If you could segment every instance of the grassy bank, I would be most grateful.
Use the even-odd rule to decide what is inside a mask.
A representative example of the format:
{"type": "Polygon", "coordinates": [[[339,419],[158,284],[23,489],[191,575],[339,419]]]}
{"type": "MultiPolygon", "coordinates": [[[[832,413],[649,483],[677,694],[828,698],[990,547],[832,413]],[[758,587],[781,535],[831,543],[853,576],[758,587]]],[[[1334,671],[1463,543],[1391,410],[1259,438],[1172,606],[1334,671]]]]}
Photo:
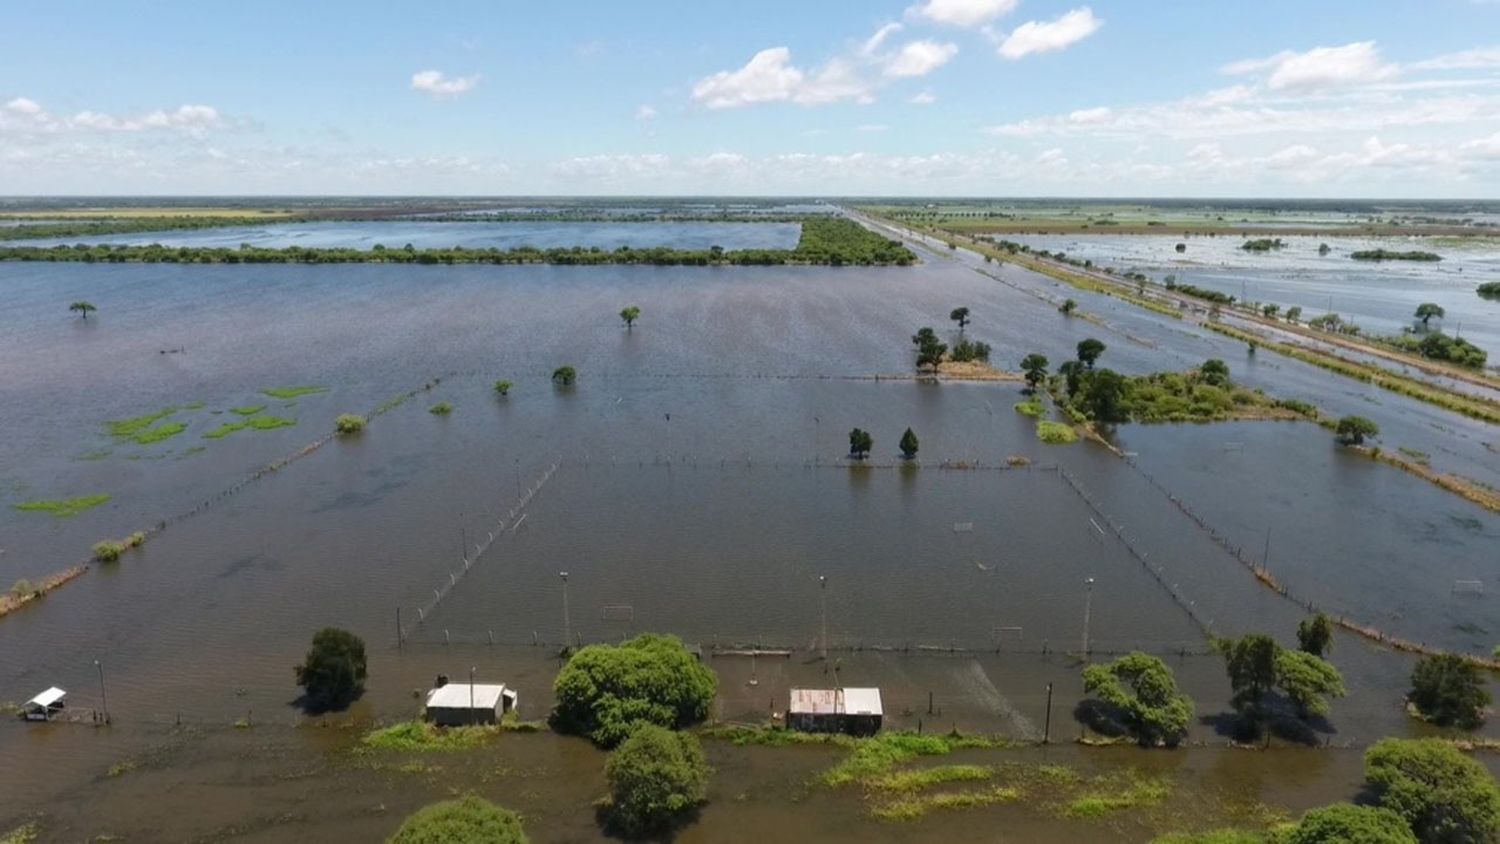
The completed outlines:
{"type": "Polygon", "coordinates": [[[97,494],[66,499],[40,500],[24,502],[13,505],[14,509],[24,512],[38,512],[47,513],[57,518],[70,518],[88,510],[108,502],[112,497],[108,494],[97,494]]]}

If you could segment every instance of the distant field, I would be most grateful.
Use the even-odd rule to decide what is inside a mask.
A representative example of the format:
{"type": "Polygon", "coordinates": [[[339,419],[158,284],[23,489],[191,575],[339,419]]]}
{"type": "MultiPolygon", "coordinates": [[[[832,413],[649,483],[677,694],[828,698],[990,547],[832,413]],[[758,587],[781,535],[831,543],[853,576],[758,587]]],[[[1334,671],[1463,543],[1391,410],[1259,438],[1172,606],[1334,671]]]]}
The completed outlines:
{"type": "Polygon", "coordinates": [[[36,218],[54,220],[130,219],[167,217],[190,218],[206,217],[221,218],[226,217],[268,219],[290,217],[300,213],[291,210],[262,208],[144,206],[106,207],[75,209],[20,210],[0,213],[0,219],[27,219],[36,218]]]}

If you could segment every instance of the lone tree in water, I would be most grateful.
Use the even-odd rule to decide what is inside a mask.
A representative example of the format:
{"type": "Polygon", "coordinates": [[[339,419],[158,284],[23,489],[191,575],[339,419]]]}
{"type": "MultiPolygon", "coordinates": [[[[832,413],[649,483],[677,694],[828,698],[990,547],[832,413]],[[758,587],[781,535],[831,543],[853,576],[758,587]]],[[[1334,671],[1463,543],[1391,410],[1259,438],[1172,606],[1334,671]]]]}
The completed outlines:
{"type": "Polygon", "coordinates": [[[69,307],[69,311],[78,313],[86,321],[89,313],[97,310],[96,306],[85,300],[72,302],[69,307]]]}
{"type": "Polygon", "coordinates": [[[1500,790],[1494,778],[1483,765],[1444,740],[1434,738],[1411,740],[1388,738],[1375,743],[1365,754],[1365,779],[1378,805],[1393,810],[1404,818],[1421,842],[1493,842],[1500,827],[1500,790]]]}
{"type": "Polygon", "coordinates": [[[1336,435],[1340,443],[1347,445],[1361,445],[1367,437],[1379,436],[1379,428],[1376,423],[1364,417],[1353,415],[1340,418],[1336,426],[1336,435]]]}
{"type": "Polygon", "coordinates": [[[918,348],[916,364],[919,370],[925,367],[935,372],[942,361],[948,350],[947,345],[938,341],[937,336],[933,329],[929,327],[923,327],[912,337],[912,341],[918,348]]]}
{"type": "Polygon", "coordinates": [[[859,428],[855,428],[850,431],[849,437],[850,449],[850,456],[859,459],[865,458],[873,447],[873,438],[870,433],[859,428]]]}
{"type": "Polygon", "coordinates": [[[1423,718],[1441,726],[1455,725],[1471,729],[1479,726],[1484,721],[1484,712],[1492,699],[1476,666],[1459,656],[1451,653],[1421,658],[1411,674],[1412,688],[1407,699],[1423,718]]]}
{"type": "Polygon", "coordinates": [[[1087,338],[1077,344],[1077,359],[1089,368],[1093,370],[1094,364],[1107,348],[1104,343],[1094,338],[1087,338]]]}
{"type": "Polygon", "coordinates": [[[954,308],[950,313],[950,319],[958,324],[961,333],[970,321],[970,309],[966,307],[954,308]]]}
{"type": "Polygon", "coordinates": [[[630,735],[608,759],[604,770],[611,790],[604,809],[607,825],[615,831],[629,837],[638,837],[666,828],[677,818],[706,800],[709,769],[698,738],[692,734],[675,732],[650,723],[635,727],[630,735]]]}
{"type": "Polygon", "coordinates": [[[1430,319],[1434,317],[1441,319],[1445,317],[1445,311],[1442,307],[1435,303],[1422,303],[1415,309],[1415,317],[1421,320],[1424,329],[1428,326],[1430,319]]]}
{"type": "Polygon", "coordinates": [[[393,837],[389,838],[389,844],[432,844],[437,841],[446,844],[528,844],[529,840],[524,832],[519,816],[471,793],[459,799],[439,802],[423,807],[406,819],[393,837]]]}
{"type": "Polygon", "coordinates": [[[566,365],[558,368],[553,372],[552,377],[553,382],[560,386],[571,386],[575,383],[577,375],[575,368],[570,365],[566,365]]]}
{"type": "Polygon", "coordinates": [[[1126,725],[1144,747],[1162,744],[1173,746],[1180,742],[1194,713],[1194,705],[1191,699],[1179,692],[1172,672],[1161,659],[1139,652],[1133,652],[1105,665],[1091,665],[1084,669],[1083,678],[1085,691],[1119,711],[1126,725]]]}
{"type": "Polygon", "coordinates": [[[1296,631],[1300,650],[1318,657],[1324,657],[1332,644],[1333,624],[1331,620],[1325,613],[1319,612],[1313,618],[1301,620],[1296,631]]]}
{"type": "Polygon", "coordinates": [[[1070,316],[1077,306],[1076,301],[1068,297],[1057,310],[1066,316],[1070,316]]]}
{"type": "Polygon", "coordinates": [[[1020,361],[1020,366],[1024,373],[1029,389],[1034,393],[1038,386],[1047,376],[1048,359],[1043,355],[1036,353],[1030,353],[1020,361]]]}
{"type": "Polygon", "coordinates": [[[919,441],[912,429],[908,427],[901,438],[899,443],[899,447],[904,457],[909,460],[915,457],[919,449],[919,441]]]}
{"type": "Polygon", "coordinates": [[[313,638],[312,645],[303,662],[294,669],[298,685],[304,688],[307,708],[314,711],[344,708],[362,692],[367,674],[367,666],[364,643],[359,637],[345,630],[330,627],[319,631],[313,638]]]}
{"type": "Polygon", "coordinates": [[[1389,809],[1341,803],[1309,810],[1300,820],[1274,839],[1282,844],[1386,844],[1418,844],[1418,840],[1404,819],[1389,809]]]}
{"type": "Polygon", "coordinates": [[[621,310],[619,315],[626,325],[628,330],[633,328],[633,323],[640,317],[641,309],[637,306],[631,305],[621,310]]]}

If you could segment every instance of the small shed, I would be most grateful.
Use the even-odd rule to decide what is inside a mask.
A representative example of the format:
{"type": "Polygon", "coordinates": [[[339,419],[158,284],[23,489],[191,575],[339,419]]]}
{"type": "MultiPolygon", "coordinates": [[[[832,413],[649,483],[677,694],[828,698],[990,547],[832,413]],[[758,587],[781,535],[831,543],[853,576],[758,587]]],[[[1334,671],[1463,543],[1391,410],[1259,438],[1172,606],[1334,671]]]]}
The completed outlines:
{"type": "Polygon", "coordinates": [[[429,691],[425,706],[427,719],[439,726],[460,726],[480,724],[495,724],[507,712],[514,710],[518,704],[518,694],[502,684],[447,683],[429,691]]]}
{"type": "Polygon", "coordinates": [[[22,708],[22,716],[29,721],[48,721],[61,714],[65,707],[64,699],[67,693],[63,689],[56,687],[51,687],[25,703],[22,708]]]}
{"type": "Polygon", "coordinates": [[[841,733],[858,736],[874,735],[882,725],[883,711],[879,688],[802,689],[792,688],[787,713],[787,724],[791,729],[808,732],[841,733]]]}

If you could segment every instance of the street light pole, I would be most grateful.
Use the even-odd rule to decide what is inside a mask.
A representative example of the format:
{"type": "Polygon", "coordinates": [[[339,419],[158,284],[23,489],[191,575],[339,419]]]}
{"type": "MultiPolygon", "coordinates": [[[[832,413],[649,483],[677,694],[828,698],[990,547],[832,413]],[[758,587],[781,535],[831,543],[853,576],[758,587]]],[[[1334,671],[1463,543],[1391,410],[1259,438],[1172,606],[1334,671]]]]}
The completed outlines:
{"type": "Polygon", "coordinates": [[[571,645],[571,633],[568,596],[568,572],[564,571],[558,573],[562,581],[563,603],[564,637],[563,647],[565,652],[571,645]]]}
{"type": "Polygon", "coordinates": [[[1086,592],[1083,626],[1082,647],[1083,655],[1086,661],[1090,652],[1090,633],[1092,588],[1095,581],[1092,576],[1085,580],[1086,592]]]}
{"type": "Polygon", "coordinates": [[[826,599],[826,576],[819,575],[820,593],[820,658],[826,661],[827,657],[827,645],[828,641],[827,634],[826,599]]]}
{"type": "Polygon", "coordinates": [[[94,664],[98,672],[101,694],[101,702],[103,710],[105,723],[108,724],[110,720],[107,703],[107,697],[105,689],[104,675],[101,661],[95,659],[94,664]]]}
{"type": "Polygon", "coordinates": [[[472,666],[469,670],[469,686],[470,706],[469,717],[471,724],[475,722],[476,716],[474,704],[474,675],[477,667],[472,666]]]}

